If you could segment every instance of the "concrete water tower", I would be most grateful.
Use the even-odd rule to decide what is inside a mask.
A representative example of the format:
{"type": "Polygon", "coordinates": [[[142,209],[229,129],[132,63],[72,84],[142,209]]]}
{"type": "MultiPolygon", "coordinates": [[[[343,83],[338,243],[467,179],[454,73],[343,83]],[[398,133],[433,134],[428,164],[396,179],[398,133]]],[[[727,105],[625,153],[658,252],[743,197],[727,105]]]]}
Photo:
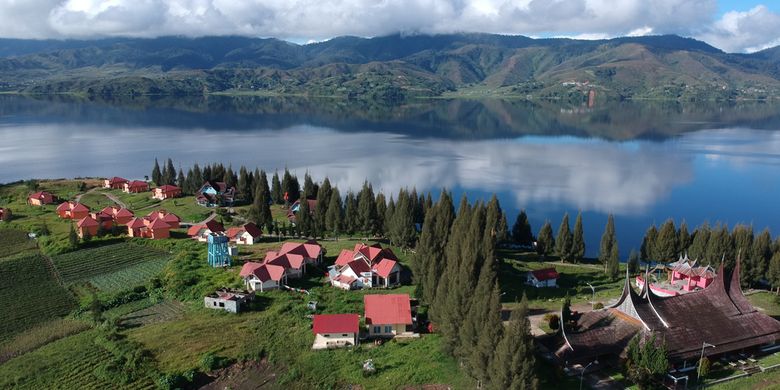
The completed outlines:
{"type": "Polygon", "coordinates": [[[211,267],[226,267],[231,265],[231,257],[229,253],[228,244],[229,240],[226,235],[218,233],[213,233],[208,236],[208,262],[211,267]]]}

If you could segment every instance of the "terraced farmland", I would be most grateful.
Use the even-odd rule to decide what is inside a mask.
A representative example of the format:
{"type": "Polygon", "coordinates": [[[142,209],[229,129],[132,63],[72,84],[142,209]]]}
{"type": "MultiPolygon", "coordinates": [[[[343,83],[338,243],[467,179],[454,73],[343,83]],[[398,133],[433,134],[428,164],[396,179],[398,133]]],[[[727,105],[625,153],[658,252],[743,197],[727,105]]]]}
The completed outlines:
{"type": "Polygon", "coordinates": [[[100,275],[89,279],[90,283],[95,287],[102,291],[109,292],[115,292],[139,285],[143,284],[147,281],[161,272],[168,261],[168,257],[167,256],[129,266],[118,271],[100,275]]]}
{"type": "Polygon", "coordinates": [[[0,322],[0,341],[6,340],[18,333],[54,318],[66,315],[75,307],[76,303],[74,299],[65,288],[58,284],[46,267],[45,259],[40,255],[14,257],[0,262],[0,293],[0,305],[3,309],[0,322]]]}
{"type": "Polygon", "coordinates": [[[27,233],[19,230],[5,229],[0,229],[0,258],[10,256],[26,250],[35,248],[35,242],[31,240],[27,237],[27,233]]]}
{"type": "Polygon", "coordinates": [[[97,346],[94,341],[96,334],[94,330],[85,332],[59,340],[0,365],[0,388],[31,389],[117,389],[121,388],[146,389],[155,388],[154,382],[148,378],[135,383],[131,383],[124,385],[108,382],[95,376],[95,369],[106,361],[110,353],[97,346]]]}
{"type": "Polygon", "coordinates": [[[170,321],[178,319],[182,317],[185,309],[185,307],[182,303],[174,301],[166,301],[156,305],[130,313],[122,318],[122,324],[126,326],[132,327],[155,323],[170,321]]]}
{"type": "Polygon", "coordinates": [[[127,243],[121,243],[92,249],[81,250],[57,256],[53,258],[54,263],[65,283],[70,283],[89,280],[101,276],[106,277],[96,280],[107,288],[115,288],[121,280],[129,281],[131,277],[127,275],[121,276],[118,272],[137,265],[149,262],[153,263],[146,272],[152,272],[163,261],[167,260],[170,255],[166,252],[147,247],[140,246],[127,243]]]}

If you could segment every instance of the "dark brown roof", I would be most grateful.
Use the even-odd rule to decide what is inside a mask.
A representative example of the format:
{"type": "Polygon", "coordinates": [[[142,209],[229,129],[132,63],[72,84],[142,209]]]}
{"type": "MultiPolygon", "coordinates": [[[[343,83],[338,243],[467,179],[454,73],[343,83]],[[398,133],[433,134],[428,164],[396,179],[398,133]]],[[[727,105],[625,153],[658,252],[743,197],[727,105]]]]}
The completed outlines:
{"type": "Polygon", "coordinates": [[[613,316],[611,321],[604,320],[606,311],[595,311],[582,314],[576,330],[564,332],[563,336],[567,344],[556,352],[560,358],[573,361],[599,356],[603,352],[612,354],[626,345],[625,333],[627,328],[617,323],[630,323],[635,329],[631,336],[640,331],[658,334],[659,339],[665,340],[669,353],[669,358],[674,361],[697,359],[703,342],[717,346],[708,350],[708,354],[720,354],[758,346],[780,339],[780,322],[756,310],[743,294],[739,285],[740,264],[737,260],[737,265],[728,278],[722,264],[712,284],[703,290],[671,297],[658,297],[646,285],[639,295],[631,287],[627,277],[623,293],[617,304],[608,310],[613,316]]]}

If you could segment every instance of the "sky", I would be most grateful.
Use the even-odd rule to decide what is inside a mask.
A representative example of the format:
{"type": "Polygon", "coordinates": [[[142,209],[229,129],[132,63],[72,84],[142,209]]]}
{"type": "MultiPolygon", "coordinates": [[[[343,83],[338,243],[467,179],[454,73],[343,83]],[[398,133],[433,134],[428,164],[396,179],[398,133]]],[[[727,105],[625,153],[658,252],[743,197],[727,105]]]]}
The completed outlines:
{"type": "Polygon", "coordinates": [[[566,37],[596,39],[629,35],[676,34],[697,38],[728,52],[752,52],[780,45],[780,0],[441,0],[0,0],[0,37],[11,38],[57,39],[74,38],[82,39],[123,36],[128,37],[235,35],[278,38],[300,43],[326,40],[337,36],[350,35],[368,37],[399,33],[413,34],[424,33],[480,32],[545,37],[566,37]]]}

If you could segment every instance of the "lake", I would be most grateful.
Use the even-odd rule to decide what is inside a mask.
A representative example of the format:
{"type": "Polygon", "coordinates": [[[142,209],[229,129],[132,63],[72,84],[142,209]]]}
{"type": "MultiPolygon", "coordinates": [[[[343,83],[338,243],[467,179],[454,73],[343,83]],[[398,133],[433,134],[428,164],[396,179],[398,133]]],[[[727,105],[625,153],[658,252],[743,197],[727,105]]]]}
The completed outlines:
{"type": "Polygon", "coordinates": [[[572,226],[578,209],[583,212],[588,255],[595,256],[608,213],[615,214],[621,254],[624,258],[632,247],[638,249],[647,226],[673,218],[678,222],[686,220],[691,230],[702,222],[753,225],[756,232],[767,226],[776,234],[780,229],[780,106],[760,103],[726,103],[624,102],[592,107],[538,102],[489,100],[450,100],[416,101],[395,106],[355,101],[252,97],[164,98],[123,99],[116,101],[86,101],[73,98],[0,96],[0,183],[33,178],[104,176],[142,177],[150,174],[154,158],[172,158],[178,168],[211,162],[258,167],[269,172],[287,167],[302,177],[307,170],[316,180],[328,176],[345,194],[347,189],[358,190],[366,179],[379,191],[390,195],[403,186],[437,194],[442,187],[475,199],[497,194],[512,223],[519,209],[526,209],[536,233],[545,220],[551,220],[555,231],[564,212],[570,212],[572,226]]]}

